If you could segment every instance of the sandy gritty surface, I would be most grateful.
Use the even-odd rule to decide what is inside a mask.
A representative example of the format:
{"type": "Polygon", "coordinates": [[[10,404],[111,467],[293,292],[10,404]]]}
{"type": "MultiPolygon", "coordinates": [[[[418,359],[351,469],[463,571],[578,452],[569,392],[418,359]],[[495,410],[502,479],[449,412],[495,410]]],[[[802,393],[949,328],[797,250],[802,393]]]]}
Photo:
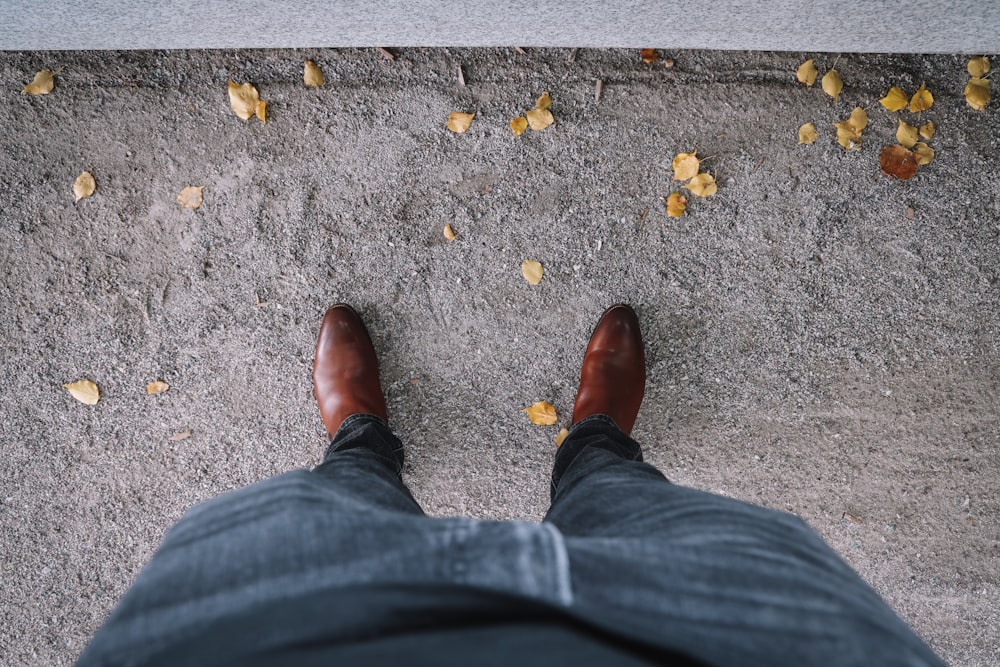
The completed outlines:
{"type": "MultiPolygon", "coordinates": [[[[649,459],[675,481],[801,514],[952,665],[993,665],[1000,659],[1000,175],[1000,103],[976,113],[960,97],[967,78],[964,56],[843,56],[837,63],[846,85],[838,102],[794,82],[800,54],[677,52],[673,68],[642,63],[634,51],[504,50],[403,49],[392,63],[373,50],[0,54],[0,566],[0,664],[71,663],[154,549],[163,531],[193,503],[282,471],[316,463],[326,443],[311,393],[310,366],[317,327],[327,304],[354,303],[369,323],[382,364],[391,422],[407,444],[406,480],[430,514],[539,519],[545,510],[554,435],[569,419],[585,341],[602,309],[618,300],[636,305],[648,341],[649,389],[635,432],[649,459]],[[894,84],[913,92],[925,80],[937,102],[919,120],[934,120],[936,159],[905,184],[879,174],[877,152],[894,138],[895,120],[875,102],[894,84]],[[687,216],[672,220],[663,211],[673,154],[696,149],[720,184],[715,197],[690,201],[687,216]],[[242,122],[228,109],[227,79],[254,82],[270,105],[269,123],[242,122]],[[857,104],[872,116],[862,149],[847,154],[834,142],[832,126],[857,104]],[[550,90],[556,125],[515,139],[506,123],[550,90]],[[55,92],[45,97],[22,96],[19,89],[42,67],[58,70],[55,92]],[[60,385],[83,378],[97,382],[104,396],[94,408],[74,401],[60,385]],[[559,426],[533,427],[519,409],[545,399],[559,410],[559,426]],[[97,194],[74,204],[70,185],[83,169],[95,174],[97,194]],[[175,196],[186,185],[205,186],[205,203],[197,212],[178,207],[175,196]],[[327,86],[307,90],[300,69],[308,56],[324,67],[327,86]],[[477,111],[471,130],[459,136],[444,129],[449,111],[477,111]],[[518,268],[526,257],[542,261],[546,275],[539,286],[527,285],[518,268]],[[797,146],[796,130],[810,120],[821,130],[815,145],[797,146]],[[158,378],[172,387],[152,398],[143,387],[158,378]],[[446,222],[459,234],[452,243],[441,236],[446,222]]],[[[822,75],[835,57],[817,56],[822,75]]]]}

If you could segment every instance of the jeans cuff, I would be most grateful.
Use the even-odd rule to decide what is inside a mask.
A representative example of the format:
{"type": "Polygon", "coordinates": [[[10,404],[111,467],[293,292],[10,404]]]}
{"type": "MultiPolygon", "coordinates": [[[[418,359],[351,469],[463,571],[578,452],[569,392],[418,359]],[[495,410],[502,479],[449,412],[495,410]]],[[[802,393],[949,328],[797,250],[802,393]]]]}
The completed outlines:
{"type": "Polygon", "coordinates": [[[338,452],[359,448],[365,448],[371,450],[381,462],[391,469],[396,475],[400,477],[404,461],[404,452],[402,443],[392,432],[385,421],[374,414],[359,413],[347,417],[338,429],[324,455],[323,464],[329,463],[338,452]]]}
{"type": "Polygon", "coordinates": [[[625,459],[643,461],[640,445],[622,431],[611,417],[603,414],[596,414],[582,420],[574,425],[556,453],[552,474],[551,490],[554,495],[559,482],[579,454],[588,447],[593,447],[606,450],[625,459]]]}

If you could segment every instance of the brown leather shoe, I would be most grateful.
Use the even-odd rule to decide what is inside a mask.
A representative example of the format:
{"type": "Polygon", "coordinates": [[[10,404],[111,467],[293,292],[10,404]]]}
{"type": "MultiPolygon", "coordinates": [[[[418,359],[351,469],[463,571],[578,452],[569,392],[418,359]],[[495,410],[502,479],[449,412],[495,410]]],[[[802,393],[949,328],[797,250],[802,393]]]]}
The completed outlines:
{"type": "Polygon", "coordinates": [[[347,417],[357,413],[373,414],[387,421],[387,413],[384,396],[380,386],[377,357],[366,327],[358,314],[347,304],[339,304],[330,308],[326,313],[321,326],[316,347],[313,372],[314,392],[324,424],[328,433],[333,436],[347,417]]]}
{"type": "Polygon", "coordinates": [[[580,383],[573,410],[572,423],[596,414],[610,416],[624,433],[629,434],[633,427],[644,395],[646,372],[644,348],[637,316],[630,306],[620,304],[611,307],[603,314],[592,335],[583,360],[580,383]]]}

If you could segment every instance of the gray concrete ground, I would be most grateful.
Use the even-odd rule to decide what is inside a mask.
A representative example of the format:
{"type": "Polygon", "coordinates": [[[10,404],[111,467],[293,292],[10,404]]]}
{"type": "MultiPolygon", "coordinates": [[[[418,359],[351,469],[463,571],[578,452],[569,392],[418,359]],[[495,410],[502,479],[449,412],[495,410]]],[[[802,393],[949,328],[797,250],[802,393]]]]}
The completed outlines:
{"type": "MultiPolygon", "coordinates": [[[[650,386],[635,432],[650,460],[675,481],[801,514],[953,665],[993,665],[1000,656],[1000,490],[1000,348],[1000,146],[997,104],[977,113],[963,103],[964,56],[843,56],[836,62],[847,86],[837,102],[794,81],[801,54],[675,52],[673,68],[640,62],[636,51],[412,49],[390,62],[373,50],[0,53],[0,415],[1,663],[69,664],[154,549],[164,530],[194,503],[275,473],[315,463],[326,443],[311,394],[309,365],[323,308],[340,300],[355,304],[369,323],[381,360],[392,423],[407,444],[406,479],[430,514],[539,519],[547,506],[547,476],[558,428],[568,423],[585,340],[603,307],[620,300],[636,305],[647,337],[650,386]],[[906,183],[879,174],[878,151],[893,140],[895,117],[875,103],[894,84],[913,92],[924,81],[934,94],[935,160],[906,183]],[[721,186],[714,197],[690,201],[685,218],[664,215],[674,153],[697,149],[721,186]],[[240,121],[228,107],[226,81],[253,81],[271,106],[268,124],[240,121]],[[515,138],[506,125],[544,90],[551,91],[556,125],[515,138]],[[834,141],[832,125],[858,104],[872,117],[861,150],[846,154],[834,141]],[[99,383],[104,398],[93,408],[74,401],[59,385],[83,378],[99,383]],[[43,66],[57,70],[56,89],[46,97],[21,96],[20,89],[43,66]],[[559,426],[533,427],[519,409],[549,399],[559,410],[559,426]],[[74,205],[70,184],[86,168],[96,177],[97,194],[74,205]],[[177,206],[175,196],[186,185],[205,186],[205,204],[195,212],[177,206]],[[325,68],[327,86],[305,89],[300,67],[307,56],[325,68]],[[477,111],[471,130],[459,136],[444,129],[449,111],[477,111]],[[528,257],[546,266],[541,285],[526,284],[518,267],[528,257]],[[797,146],[796,129],[809,120],[821,130],[815,145],[797,146]],[[158,378],[172,387],[152,398],[142,388],[158,378]],[[458,239],[443,239],[442,224],[452,223],[458,239]]],[[[818,56],[822,74],[835,57],[818,56]]]]}

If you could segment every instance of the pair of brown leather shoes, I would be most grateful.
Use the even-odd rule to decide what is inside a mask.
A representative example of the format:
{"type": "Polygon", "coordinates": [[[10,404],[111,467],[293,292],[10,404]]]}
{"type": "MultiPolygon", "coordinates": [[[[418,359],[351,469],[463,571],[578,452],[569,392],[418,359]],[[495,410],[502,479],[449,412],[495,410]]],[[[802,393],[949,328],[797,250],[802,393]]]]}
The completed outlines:
{"type": "MultiPolygon", "coordinates": [[[[320,329],[314,363],[314,391],[326,430],[332,437],[347,417],[356,414],[373,414],[387,421],[385,400],[380,386],[377,359],[369,334],[359,315],[348,305],[338,304],[327,311],[320,329]]],[[[643,397],[646,377],[644,348],[636,313],[628,305],[617,305],[605,311],[590,340],[583,361],[580,384],[573,411],[572,423],[597,414],[608,415],[626,435],[631,432],[643,397]]]]}

